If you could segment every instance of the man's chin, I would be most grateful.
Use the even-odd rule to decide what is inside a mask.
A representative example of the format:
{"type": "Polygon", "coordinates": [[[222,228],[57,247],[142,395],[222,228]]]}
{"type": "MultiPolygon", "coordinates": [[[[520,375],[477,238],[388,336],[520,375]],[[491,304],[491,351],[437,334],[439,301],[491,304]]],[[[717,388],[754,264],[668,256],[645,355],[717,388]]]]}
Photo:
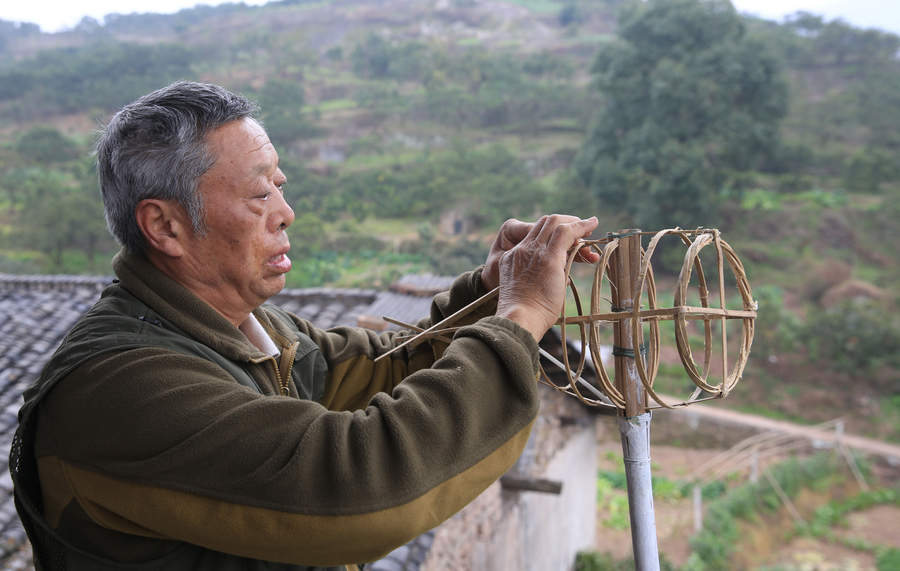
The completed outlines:
{"type": "Polygon", "coordinates": [[[260,293],[267,300],[281,292],[286,286],[286,274],[275,274],[264,279],[262,285],[260,293]]]}

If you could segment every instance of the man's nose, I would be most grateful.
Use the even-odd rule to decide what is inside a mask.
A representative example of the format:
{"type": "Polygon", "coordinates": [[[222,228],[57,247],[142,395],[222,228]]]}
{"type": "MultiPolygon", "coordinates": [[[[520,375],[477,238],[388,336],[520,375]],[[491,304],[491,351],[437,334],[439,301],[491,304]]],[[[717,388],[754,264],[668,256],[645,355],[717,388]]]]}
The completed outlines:
{"type": "Polygon", "coordinates": [[[280,202],[279,207],[275,215],[275,220],[277,223],[277,230],[283,230],[292,224],[295,218],[295,215],[293,210],[286,200],[282,193],[276,193],[277,198],[280,202]]]}

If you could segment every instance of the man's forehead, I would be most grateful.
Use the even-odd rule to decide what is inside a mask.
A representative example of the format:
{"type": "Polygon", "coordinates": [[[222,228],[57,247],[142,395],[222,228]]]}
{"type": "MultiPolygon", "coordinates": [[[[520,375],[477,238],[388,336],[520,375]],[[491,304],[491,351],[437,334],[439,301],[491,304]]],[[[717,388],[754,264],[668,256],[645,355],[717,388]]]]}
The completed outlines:
{"type": "Polygon", "coordinates": [[[277,162],[277,153],[268,136],[262,126],[251,118],[242,118],[225,124],[211,131],[207,136],[207,141],[211,148],[218,158],[227,156],[233,159],[252,161],[255,165],[251,168],[257,170],[265,170],[273,161],[277,162]]]}

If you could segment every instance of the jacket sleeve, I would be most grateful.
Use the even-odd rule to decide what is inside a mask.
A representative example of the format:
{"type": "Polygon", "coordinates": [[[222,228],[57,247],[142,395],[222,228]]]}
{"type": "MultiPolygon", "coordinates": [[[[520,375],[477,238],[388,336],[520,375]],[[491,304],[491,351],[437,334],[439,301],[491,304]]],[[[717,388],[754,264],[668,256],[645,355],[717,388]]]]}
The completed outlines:
{"type": "Polygon", "coordinates": [[[138,349],[102,356],[84,364],[56,387],[41,406],[37,451],[43,486],[54,485],[57,517],[73,501],[96,523],[110,530],[154,538],[178,540],[245,557],[309,565],[330,565],[372,560],[443,521],[475,497],[511,466],[525,445],[538,406],[536,387],[537,347],[531,335],[508,320],[489,316],[459,330],[453,342],[432,366],[414,371],[391,392],[376,393],[363,410],[329,411],[322,404],[287,397],[259,395],[232,382],[222,370],[208,361],[159,349],[138,349]]]}
{"type": "MultiPolygon", "coordinates": [[[[375,358],[392,349],[407,338],[394,332],[379,333],[361,328],[341,327],[326,331],[315,327],[307,321],[294,317],[295,325],[318,345],[327,363],[328,372],[322,405],[331,410],[354,410],[365,407],[372,397],[381,392],[390,392],[411,373],[431,367],[447,346],[447,342],[437,339],[417,345],[414,349],[402,349],[375,364],[375,358]]],[[[435,295],[429,317],[421,320],[417,325],[424,329],[461,309],[486,293],[481,281],[481,268],[460,276],[448,291],[435,295]]],[[[480,318],[493,315],[496,309],[496,301],[490,301],[478,307],[451,325],[458,326],[474,323],[480,318]]],[[[452,338],[452,332],[445,335],[452,338]]]]}

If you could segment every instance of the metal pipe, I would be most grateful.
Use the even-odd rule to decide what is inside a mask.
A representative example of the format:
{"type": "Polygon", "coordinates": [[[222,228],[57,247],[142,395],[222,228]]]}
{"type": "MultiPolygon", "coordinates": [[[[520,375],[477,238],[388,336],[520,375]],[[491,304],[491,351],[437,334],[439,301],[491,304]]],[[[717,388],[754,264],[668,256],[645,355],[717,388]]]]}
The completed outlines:
{"type": "Polygon", "coordinates": [[[633,417],[618,417],[618,423],[622,444],[626,478],[635,567],[637,571],[656,571],[660,570],[652,490],[650,451],[650,427],[651,413],[647,412],[633,417]]]}

